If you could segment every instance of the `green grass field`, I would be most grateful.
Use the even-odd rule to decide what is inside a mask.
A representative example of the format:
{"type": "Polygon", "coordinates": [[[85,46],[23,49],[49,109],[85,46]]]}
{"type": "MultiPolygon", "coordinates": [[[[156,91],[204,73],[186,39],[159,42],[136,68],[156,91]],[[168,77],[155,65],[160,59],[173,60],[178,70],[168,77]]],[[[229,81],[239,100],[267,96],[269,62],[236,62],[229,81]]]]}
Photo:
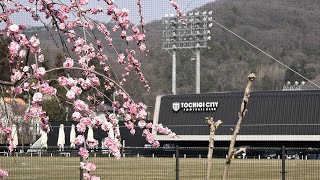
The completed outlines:
{"type": "MultiPolygon", "coordinates": [[[[91,157],[90,160],[97,163],[97,169],[93,174],[100,176],[102,180],[175,180],[175,158],[123,158],[119,160],[107,157],[99,157],[95,158],[91,157]]],[[[0,167],[9,171],[10,175],[7,179],[22,180],[62,180],[79,179],[79,158],[75,157],[8,157],[0,156],[0,167]]],[[[233,179],[246,180],[250,179],[255,180],[277,180],[281,179],[281,160],[236,159],[232,161],[229,177],[229,179],[233,179]]],[[[316,180],[320,179],[320,160],[286,160],[286,180],[316,180]]],[[[199,180],[205,179],[206,169],[206,158],[180,158],[180,180],[199,180]]],[[[221,175],[223,170],[224,159],[215,159],[212,173],[213,179],[221,179],[221,175]]]]}

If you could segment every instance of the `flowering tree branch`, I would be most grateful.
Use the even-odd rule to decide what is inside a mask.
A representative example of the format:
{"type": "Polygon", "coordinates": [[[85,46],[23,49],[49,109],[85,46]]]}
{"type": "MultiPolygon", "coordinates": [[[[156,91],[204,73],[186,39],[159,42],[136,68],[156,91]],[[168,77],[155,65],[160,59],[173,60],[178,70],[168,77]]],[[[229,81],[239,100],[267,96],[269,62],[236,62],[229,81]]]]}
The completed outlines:
{"type": "MultiPolygon", "coordinates": [[[[142,85],[148,90],[149,86],[141,70],[141,63],[135,56],[136,52],[129,46],[137,45],[139,50],[146,52],[144,23],[143,21],[141,0],[137,1],[141,30],[136,25],[132,24],[129,18],[129,12],[126,8],[121,9],[116,6],[113,0],[104,0],[107,9],[96,7],[89,7],[89,0],[72,0],[68,2],[49,0],[29,0],[24,3],[8,0],[0,1],[1,10],[0,19],[6,28],[0,31],[0,36],[9,40],[7,60],[9,61],[11,74],[8,81],[0,79],[1,86],[8,87],[5,94],[14,98],[19,95],[27,94],[31,100],[27,109],[23,116],[23,120],[37,120],[42,130],[47,133],[50,131],[49,118],[42,106],[44,99],[60,97],[73,107],[72,119],[77,122],[76,129],[81,134],[76,137],[75,143],[79,148],[79,153],[85,161],[80,163],[80,167],[88,172],[84,175],[86,179],[100,179],[90,173],[96,169],[96,165],[88,161],[89,153],[88,149],[98,146],[98,141],[86,139],[83,134],[87,128],[100,128],[110,134],[103,142],[117,159],[121,157],[120,150],[121,146],[118,115],[124,117],[126,126],[131,134],[135,134],[135,126],[143,130],[142,134],[150,144],[156,147],[160,145],[154,138],[151,132],[151,128],[161,133],[176,136],[171,130],[161,125],[154,125],[145,121],[147,114],[147,106],[140,102],[136,103],[124,88],[128,76],[133,73],[137,74],[142,85]],[[24,12],[29,13],[32,20],[41,22],[49,32],[52,28],[51,36],[56,46],[61,45],[64,56],[64,62],[57,67],[45,68],[47,59],[41,48],[41,41],[36,33],[29,37],[23,32],[28,28],[23,24],[17,24],[9,17],[17,12],[24,12]],[[120,36],[128,46],[124,51],[119,51],[114,45],[110,33],[120,31],[120,36]],[[114,24],[109,30],[104,24],[94,21],[90,16],[98,14],[104,14],[109,17],[114,24]],[[111,65],[115,62],[125,70],[120,78],[115,74],[111,65]],[[111,101],[112,107],[117,108],[117,114],[109,112],[104,108],[105,100],[111,101]],[[114,93],[118,98],[114,102],[103,93],[108,91],[114,93]],[[97,29],[105,39],[94,38],[93,29],[97,29]],[[116,55],[116,59],[111,58],[105,46],[110,47],[116,55]],[[62,71],[56,79],[49,78],[48,74],[62,71]],[[101,108],[106,119],[101,118],[97,113],[97,108],[101,108]],[[52,34],[57,33],[60,40],[59,44],[52,34]],[[82,73],[69,73],[76,70],[82,73]],[[111,135],[111,130],[116,135],[111,135]]],[[[0,133],[9,135],[11,131],[11,127],[0,122],[0,133]]],[[[175,8],[179,16],[183,15],[176,2],[170,1],[171,5],[175,8]]],[[[8,176],[8,172],[0,169],[0,178],[8,176]]],[[[10,145],[9,149],[13,151],[14,147],[10,145]]]]}

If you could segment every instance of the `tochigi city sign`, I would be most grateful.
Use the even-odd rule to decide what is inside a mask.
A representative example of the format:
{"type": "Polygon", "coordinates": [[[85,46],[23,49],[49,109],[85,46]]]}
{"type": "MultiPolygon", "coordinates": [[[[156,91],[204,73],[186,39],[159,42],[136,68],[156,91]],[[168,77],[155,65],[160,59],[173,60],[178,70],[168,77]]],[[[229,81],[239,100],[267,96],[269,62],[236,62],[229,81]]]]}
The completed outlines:
{"type": "Polygon", "coordinates": [[[217,110],[219,102],[176,102],[172,103],[172,108],[174,112],[177,112],[181,110],[184,112],[212,112],[217,110]]]}

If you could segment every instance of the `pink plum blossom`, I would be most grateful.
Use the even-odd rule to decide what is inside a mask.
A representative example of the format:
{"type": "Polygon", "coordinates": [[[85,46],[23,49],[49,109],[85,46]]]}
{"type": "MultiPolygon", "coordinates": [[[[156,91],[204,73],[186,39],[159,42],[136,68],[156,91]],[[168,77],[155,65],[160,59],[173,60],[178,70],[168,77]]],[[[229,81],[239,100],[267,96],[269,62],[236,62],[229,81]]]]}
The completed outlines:
{"type": "Polygon", "coordinates": [[[0,169],[0,178],[4,178],[8,177],[8,172],[6,170],[0,169]]]}
{"type": "Polygon", "coordinates": [[[78,120],[82,117],[80,113],[76,111],[77,112],[73,112],[72,117],[74,120],[78,120]]]}
{"type": "Polygon", "coordinates": [[[151,123],[147,123],[146,126],[146,128],[150,129],[151,127],[152,129],[153,124],[151,123]]]}
{"type": "Polygon", "coordinates": [[[12,144],[12,140],[9,141],[11,141],[10,144],[8,148],[11,153],[16,147],[12,144]]]}
{"type": "Polygon", "coordinates": [[[68,78],[64,76],[60,76],[58,79],[59,84],[60,86],[64,86],[68,85],[68,78]]]}
{"type": "Polygon", "coordinates": [[[120,159],[121,155],[121,153],[119,151],[113,154],[114,155],[116,159],[120,159]]]}
{"type": "Polygon", "coordinates": [[[116,9],[116,7],[112,4],[113,5],[109,5],[107,9],[107,14],[110,15],[114,13],[116,9]]]}
{"type": "Polygon", "coordinates": [[[83,5],[84,5],[88,4],[88,0],[80,0],[80,4],[83,5]]]}
{"type": "Polygon", "coordinates": [[[73,67],[74,63],[73,59],[69,58],[66,58],[65,62],[63,63],[63,67],[73,67]]]}
{"type": "Polygon", "coordinates": [[[159,141],[154,141],[152,144],[153,147],[159,147],[160,145],[159,141]]]}
{"type": "Polygon", "coordinates": [[[44,83],[39,85],[41,86],[38,87],[41,93],[49,95],[55,95],[57,90],[51,86],[46,82],[42,82],[44,83]]]}
{"type": "Polygon", "coordinates": [[[140,120],[138,123],[138,125],[141,129],[145,127],[146,126],[146,122],[144,120],[140,120]]]}
{"type": "Polygon", "coordinates": [[[43,100],[43,96],[42,93],[38,92],[33,95],[33,100],[32,98],[33,102],[37,103],[42,101],[43,100]]]}
{"type": "Polygon", "coordinates": [[[24,66],[23,68],[23,72],[28,72],[30,68],[29,66],[24,66]]]}
{"type": "Polygon", "coordinates": [[[92,122],[90,118],[86,117],[83,117],[80,119],[80,123],[86,126],[90,126],[92,122]]]}
{"type": "Polygon", "coordinates": [[[66,97],[69,99],[74,99],[76,94],[75,93],[75,92],[71,90],[66,93],[66,97]]]}
{"type": "Polygon", "coordinates": [[[33,68],[35,72],[34,75],[35,78],[41,78],[45,75],[46,71],[44,67],[35,68],[37,67],[33,68]]]}
{"type": "Polygon", "coordinates": [[[78,112],[84,111],[88,111],[89,110],[89,106],[83,101],[79,99],[74,102],[74,107],[75,111],[80,111],[78,112]]]}
{"type": "Polygon", "coordinates": [[[9,47],[9,52],[11,55],[15,55],[19,53],[18,52],[20,48],[20,46],[17,42],[13,41],[9,44],[8,49],[9,47]]]}
{"type": "Polygon", "coordinates": [[[170,0],[170,4],[173,5],[171,6],[175,8],[178,15],[178,16],[182,16],[182,12],[177,3],[178,2],[173,1],[175,0],[170,0]]]}
{"type": "Polygon", "coordinates": [[[71,77],[67,78],[67,85],[71,86],[75,86],[77,84],[77,80],[71,77]]]}
{"type": "Polygon", "coordinates": [[[132,116],[130,114],[126,114],[125,117],[126,122],[127,121],[131,120],[132,116]]]}
{"type": "Polygon", "coordinates": [[[124,107],[123,109],[122,107],[118,109],[118,113],[120,114],[124,114],[125,112],[124,107]]]}
{"type": "Polygon", "coordinates": [[[147,112],[143,109],[142,108],[139,112],[139,117],[143,119],[145,119],[147,115],[147,112]]]}
{"type": "Polygon", "coordinates": [[[101,125],[105,122],[104,121],[100,116],[96,116],[93,118],[93,122],[94,121],[96,125],[101,125]]]}
{"type": "Polygon", "coordinates": [[[140,43],[139,49],[142,51],[145,51],[147,49],[145,43],[140,43]]]}
{"type": "Polygon", "coordinates": [[[142,41],[145,39],[145,34],[139,34],[135,36],[137,40],[142,41]]]}
{"type": "Polygon", "coordinates": [[[113,153],[115,153],[119,151],[118,147],[114,144],[110,145],[112,146],[108,146],[109,150],[113,153]]]}
{"type": "Polygon", "coordinates": [[[133,27],[132,25],[132,31],[135,33],[139,33],[139,28],[138,27],[134,25],[133,27]]]}
{"type": "Polygon", "coordinates": [[[11,130],[12,131],[10,127],[8,127],[1,130],[6,134],[11,134],[11,130]]]}
{"type": "Polygon", "coordinates": [[[177,135],[176,134],[172,132],[172,133],[169,134],[169,137],[172,138],[176,137],[177,135]]]}
{"type": "Polygon", "coordinates": [[[23,91],[28,92],[29,92],[30,88],[30,84],[27,82],[24,83],[22,89],[23,87],[23,91]]]}
{"type": "Polygon", "coordinates": [[[32,47],[37,47],[40,45],[40,41],[37,37],[36,39],[36,36],[32,36],[29,41],[30,41],[32,47]]]}
{"type": "Polygon", "coordinates": [[[133,129],[130,129],[130,134],[134,135],[136,131],[135,131],[134,127],[133,129]]]}
{"type": "Polygon", "coordinates": [[[82,88],[85,89],[85,90],[90,88],[91,87],[91,83],[89,79],[87,78],[85,81],[83,78],[79,78],[79,82],[82,88]]]}
{"type": "Polygon", "coordinates": [[[25,52],[27,51],[23,49],[19,51],[19,56],[22,58],[26,57],[27,52],[25,52]]]}
{"type": "Polygon", "coordinates": [[[127,34],[125,30],[123,30],[120,35],[121,37],[125,37],[127,34]]]}
{"type": "Polygon", "coordinates": [[[75,144],[78,145],[82,145],[84,143],[85,139],[83,135],[78,135],[75,139],[75,144]]]}
{"type": "Polygon", "coordinates": [[[91,176],[91,180],[100,180],[100,178],[96,176],[91,176]]]}
{"type": "Polygon", "coordinates": [[[126,36],[126,41],[132,41],[133,39],[133,37],[131,36],[126,36]]]}
{"type": "Polygon", "coordinates": [[[86,128],[86,127],[87,126],[82,123],[78,123],[76,126],[78,132],[85,132],[86,128]]]}
{"type": "Polygon", "coordinates": [[[110,147],[115,144],[114,139],[113,139],[109,137],[107,137],[106,139],[105,137],[104,144],[108,147],[110,147]]]}
{"type": "Polygon", "coordinates": [[[101,126],[101,127],[104,131],[108,131],[109,130],[113,127],[111,123],[107,121],[104,121],[101,126]]]}
{"type": "Polygon", "coordinates": [[[125,126],[129,129],[133,129],[134,128],[134,124],[130,121],[126,121],[125,124],[125,126]]]}
{"type": "Polygon", "coordinates": [[[82,93],[82,89],[76,86],[72,86],[71,89],[71,91],[75,92],[76,95],[80,95],[82,93]]]}
{"type": "Polygon", "coordinates": [[[11,77],[11,81],[15,82],[16,81],[20,80],[23,76],[23,74],[19,71],[18,71],[14,72],[14,73],[11,77]]]}
{"type": "Polygon", "coordinates": [[[59,25],[58,25],[60,29],[64,30],[66,27],[65,23],[59,23],[59,25]]]}
{"type": "Polygon", "coordinates": [[[18,86],[14,88],[13,92],[16,94],[21,94],[22,92],[22,88],[19,86],[18,86]]]}
{"type": "Polygon", "coordinates": [[[119,25],[114,25],[112,29],[113,31],[117,31],[120,27],[119,25]]]}
{"type": "Polygon", "coordinates": [[[143,130],[143,135],[144,135],[146,140],[151,144],[155,141],[155,140],[151,132],[147,129],[143,130]]]}
{"type": "Polygon", "coordinates": [[[125,59],[125,56],[122,52],[120,55],[119,53],[118,59],[118,63],[122,65],[125,64],[124,57],[125,59]]]}
{"type": "Polygon", "coordinates": [[[13,24],[9,26],[8,30],[14,33],[18,33],[19,31],[19,26],[15,24],[13,24]]]}
{"type": "Polygon", "coordinates": [[[75,31],[73,30],[69,30],[68,35],[69,37],[74,38],[76,35],[75,31]]]}
{"type": "Polygon", "coordinates": [[[44,55],[42,54],[41,53],[38,57],[38,61],[40,62],[44,62],[44,55]]]}
{"type": "Polygon", "coordinates": [[[89,172],[97,170],[96,169],[96,165],[94,163],[90,162],[85,163],[81,162],[80,165],[81,168],[89,172]]]}
{"type": "Polygon", "coordinates": [[[85,180],[91,180],[91,178],[90,174],[86,173],[84,173],[83,176],[85,180]]]}
{"type": "Polygon", "coordinates": [[[82,147],[80,147],[79,151],[79,155],[80,155],[85,159],[87,159],[89,155],[89,154],[88,150],[82,147]]]}

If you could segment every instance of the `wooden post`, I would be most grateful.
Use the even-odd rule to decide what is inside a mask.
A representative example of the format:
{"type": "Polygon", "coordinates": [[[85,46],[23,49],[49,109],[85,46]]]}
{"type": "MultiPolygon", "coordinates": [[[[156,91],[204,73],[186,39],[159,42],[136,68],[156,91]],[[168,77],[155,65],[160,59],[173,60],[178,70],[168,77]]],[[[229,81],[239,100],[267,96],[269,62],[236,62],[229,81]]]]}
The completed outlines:
{"type": "Polygon", "coordinates": [[[180,172],[180,168],[179,157],[179,147],[177,144],[175,148],[176,155],[175,159],[176,157],[176,180],[179,180],[180,178],[180,174],[179,176],[180,172]]]}
{"type": "Polygon", "coordinates": [[[212,161],[214,146],[214,140],[215,132],[218,127],[222,122],[221,120],[214,121],[212,117],[210,117],[206,122],[210,128],[210,132],[209,145],[208,149],[207,170],[207,175],[206,179],[209,180],[210,180],[210,177],[212,165],[212,161]]]}
{"type": "MultiPolygon", "coordinates": [[[[84,174],[84,170],[80,167],[80,172],[79,170],[80,174],[80,178],[78,179],[83,180],[84,179],[83,174],[84,174]]],[[[80,162],[83,162],[83,158],[84,157],[80,156],[80,162]]]]}
{"type": "Polygon", "coordinates": [[[282,180],[286,180],[286,171],[285,168],[286,170],[285,165],[285,161],[286,157],[285,146],[282,146],[282,171],[281,172],[282,176],[282,180]]]}
{"type": "Polygon", "coordinates": [[[238,114],[238,121],[235,128],[233,132],[233,135],[231,140],[229,149],[225,164],[223,175],[223,180],[227,180],[228,178],[228,171],[231,163],[231,159],[234,154],[235,154],[235,150],[234,147],[238,133],[239,133],[242,121],[245,116],[246,110],[247,112],[247,107],[249,100],[251,89],[251,87],[255,78],[255,73],[254,75],[253,73],[248,76],[248,82],[246,86],[243,99],[241,104],[240,111],[238,114]]]}

